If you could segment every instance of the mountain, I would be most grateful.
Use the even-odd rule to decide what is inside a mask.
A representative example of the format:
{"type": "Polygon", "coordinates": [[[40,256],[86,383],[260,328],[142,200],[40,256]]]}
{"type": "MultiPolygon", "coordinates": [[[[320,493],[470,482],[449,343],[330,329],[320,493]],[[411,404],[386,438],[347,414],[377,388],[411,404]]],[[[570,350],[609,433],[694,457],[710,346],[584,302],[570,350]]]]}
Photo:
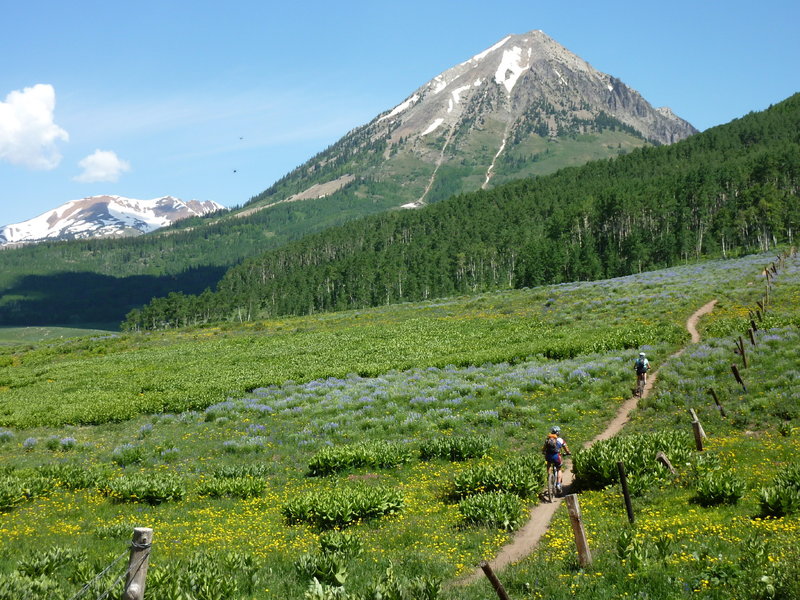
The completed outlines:
{"type": "Polygon", "coordinates": [[[228,319],[249,320],[284,315],[348,309],[545,284],[616,277],[714,256],[776,251],[779,244],[794,244],[800,221],[800,97],[800,93],[760,113],[755,113],[668,146],[643,148],[613,160],[597,161],[534,179],[522,179],[493,189],[458,195],[415,211],[395,211],[362,219],[315,234],[248,260],[228,271],[217,286],[217,292],[193,296],[173,294],[129,313],[126,329],[152,329],[228,319]]]}
{"type": "Polygon", "coordinates": [[[616,77],[602,73],[540,31],[519,35],[510,35],[488,49],[433,78],[392,109],[375,117],[371,122],[348,133],[341,140],[288,175],[250,203],[250,211],[275,203],[334,197],[337,191],[355,187],[367,201],[389,207],[416,207],[460,193],[493,186],[520,177],[547,174],[565,166],[583,164],[589,160],[615,156],[647,144],[672,144],[698,131],[667,108],[655,108],[616,77]]]}
{"type": "MultiPolygon", "coordinates": [[[[112,282],[126,299],[138,298],[142,288],[141,277],[148,277],[148,289],[190,293],[216,286],[223,270],[266,251],[363,217],[433,204],[458,194],[494,188],[519,178],[541,177],[567,167],[620,156],[640,148],[666,144],[687,137],[697,130],[667,109],[654,109],[636,92],[611,75],[601,73],[541,32],[510,36],[424,84],[391,109],[382,112],[280,179],[241,207],[223,213],[188,219],[161,230],[135,237],[32,244],[0,254],[0,324],[38,324],[94,322],[96,303],[87,298],[107,297],[112,282]],[[78,273],[80,285],[64,286],[70,275],[78,273]]],[[[120,321],[131,305],[127,302],[116,309],[120,321]]]]}
{"type": "Polygon", "coordinates": [[[141,235],[193,216],[201,216],[226,209],[213,201],[202,201],[193,200],[186,202],[170,196],[147,200],[139,200],[116,196],[101,195],[71,201],[32,219],[0,228],[0,247],[46,241],[141,235]]]}

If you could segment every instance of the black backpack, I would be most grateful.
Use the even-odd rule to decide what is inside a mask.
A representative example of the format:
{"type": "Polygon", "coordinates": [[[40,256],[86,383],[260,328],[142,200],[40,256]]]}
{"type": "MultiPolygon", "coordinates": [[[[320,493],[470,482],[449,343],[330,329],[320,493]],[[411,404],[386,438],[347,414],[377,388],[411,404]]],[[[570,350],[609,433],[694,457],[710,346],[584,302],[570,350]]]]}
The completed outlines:
{"type": "Polygon", "coordinates": [[[548,436],[545,441],[544,448],[547,455],[550,456],[558,453],[558,447],[557,438],[552,437],[548,436]]]}

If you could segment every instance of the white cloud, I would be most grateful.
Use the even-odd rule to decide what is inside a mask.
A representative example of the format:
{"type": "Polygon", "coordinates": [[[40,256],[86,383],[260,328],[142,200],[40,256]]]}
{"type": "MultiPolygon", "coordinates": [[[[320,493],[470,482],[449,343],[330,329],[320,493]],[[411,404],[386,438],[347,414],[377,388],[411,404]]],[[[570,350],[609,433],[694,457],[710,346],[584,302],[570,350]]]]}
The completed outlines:
{"type": "Polygon", "coordinates": [[[38,84],[8,93],[5,102],[0,102],[0,160],[34,169],[49,170],[56,168],[60,162],[62,157],[56,144],[60,140],[67,141],[69,137],[66,131],[54,123],[53,114],[55,103],[55,92],[53,86],[48,84],[38,84]]]}
{"type": "Polygon", "coordinates": [[[83,169],[83,173],[73,178],[76,181],[85,183],[102,182],[117,182],[121,174],[130,170],[130,164],[126,161],[122,160],[112,151],[104,151],[98,149],[92,154],[81,160],[78,164],[83,169]]]}

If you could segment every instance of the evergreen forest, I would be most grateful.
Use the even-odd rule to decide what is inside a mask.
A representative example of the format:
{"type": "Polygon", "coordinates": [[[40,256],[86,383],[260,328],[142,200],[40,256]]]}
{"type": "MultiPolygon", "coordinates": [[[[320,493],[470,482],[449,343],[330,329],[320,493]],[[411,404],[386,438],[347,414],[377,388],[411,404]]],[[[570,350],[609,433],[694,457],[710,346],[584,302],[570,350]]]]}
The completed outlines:
{"type": "Polygon", "coordinates": [[[129,313],[123,325],[127,330],[157,329],[222,320],[244,321],[278,315],[304,314],[564,282],[621,276],[713,256],[726,257],[770,250],[783,242],[792,244],[800,223],[798,188],[800,181],[800,93],[760,113],[753,113],[670,146],[642,148],[620,157],[561,170],[549,176],[520,180],[491,190],[462,194],[416,211],[396,211],[368,217],[310,235],[242,262],[228,271],[215,288],[196,295],[173,292],[129,313]]]}

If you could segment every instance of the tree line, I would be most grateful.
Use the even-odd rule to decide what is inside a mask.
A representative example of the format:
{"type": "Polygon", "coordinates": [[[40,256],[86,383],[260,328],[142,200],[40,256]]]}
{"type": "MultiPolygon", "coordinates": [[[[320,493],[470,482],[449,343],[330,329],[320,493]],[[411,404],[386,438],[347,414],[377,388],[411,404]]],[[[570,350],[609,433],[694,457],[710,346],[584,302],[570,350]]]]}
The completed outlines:
{"type": "Polygon", "coordinates": [[[459,195],[417,211],[396,211],[362,219],[306,237],[230,268],[215,289],[199,295],[173,294],[130,312],[123,325],[128,329],[154,329],[219,320],[249,320],[263,317],[347,309],[492,290],[619,276],[711,255],[725,256],[769,249],[779,243],[793,242],[800,220],[797,189],[800,178],[800,94],[764,111],[751,114],[670,146],[642,148],[622,157],[562,170],[550,176],[518,181],[492,190],[459,195]]]}

